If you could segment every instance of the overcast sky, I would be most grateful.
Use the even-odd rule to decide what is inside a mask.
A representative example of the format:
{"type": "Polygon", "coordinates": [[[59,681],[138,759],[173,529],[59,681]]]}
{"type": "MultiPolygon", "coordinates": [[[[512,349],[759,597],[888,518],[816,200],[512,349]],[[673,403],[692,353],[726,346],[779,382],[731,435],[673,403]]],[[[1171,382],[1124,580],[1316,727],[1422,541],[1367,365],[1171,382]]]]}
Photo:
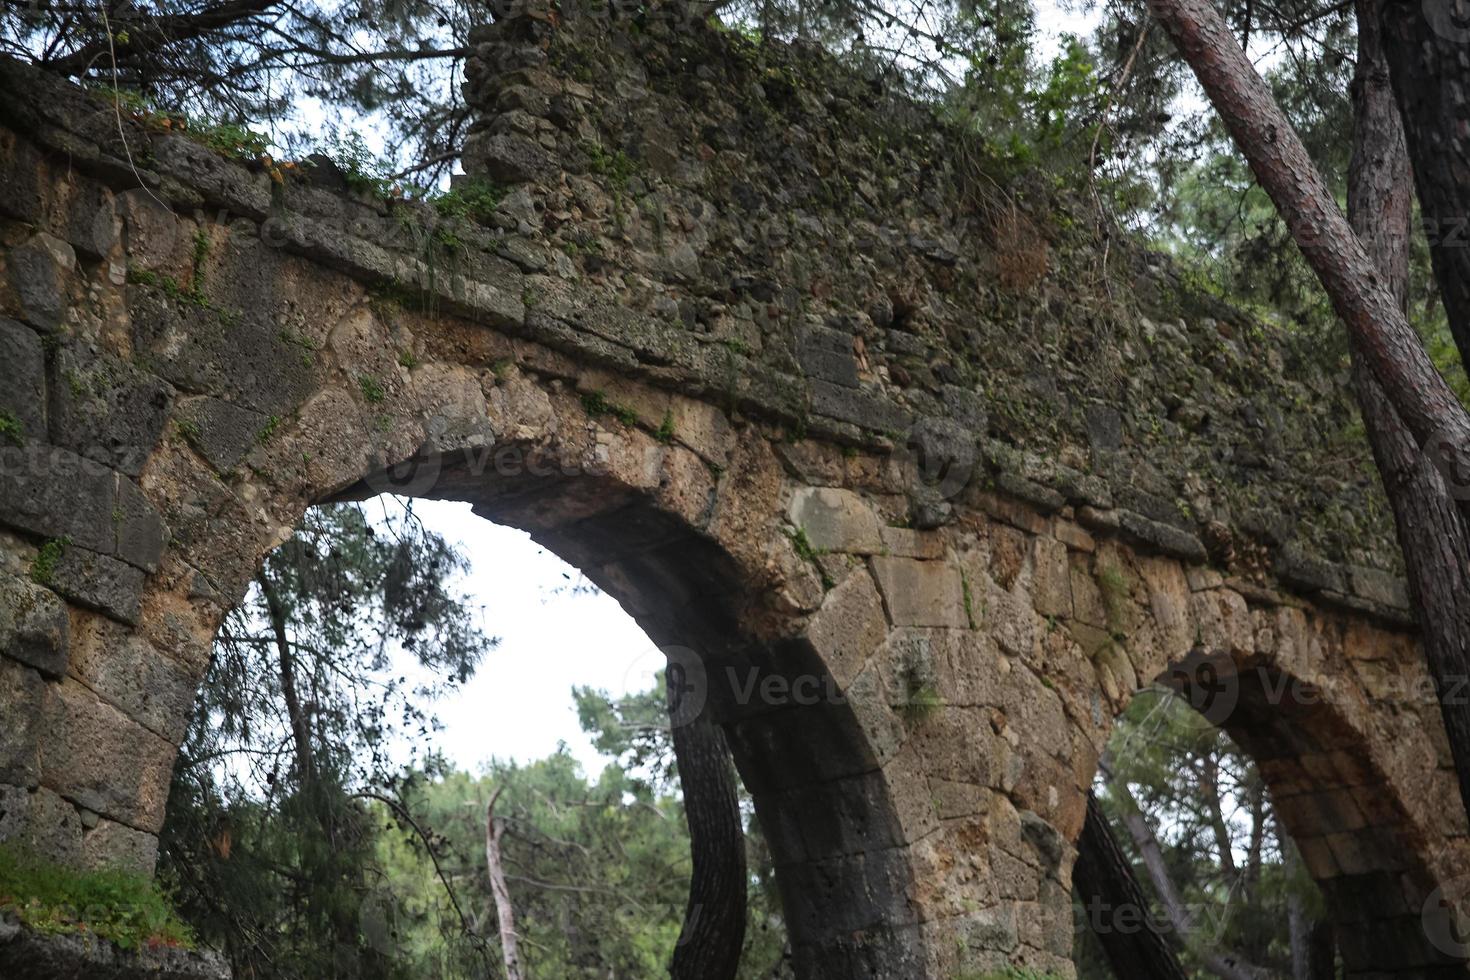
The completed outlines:
{"type": "MultiPolygon", "coordinates": [[[[620,695],[648,689],[664,659],[620,605],[605,593],[574,592],[573,585],[587,584],[578,571],[531,540],[524,532],[492,523],[472,514],[468,504],[417,500],[412,506],[425,525],[458,546],[473,566],[461,587],[483,606],[483,629],[502,640],[467,685],[432,708],[445,727],[426,748],[437,748],[461,767],[474,772],[492,756],[525,762],[552,754],[562,740],[590,774],[601,770],[602,763],[578,724],[571,692],[573,686],[592,686],[620,695]]],[[[394,672],[412,673],[407,664],[399,664],[394,672]]]]}

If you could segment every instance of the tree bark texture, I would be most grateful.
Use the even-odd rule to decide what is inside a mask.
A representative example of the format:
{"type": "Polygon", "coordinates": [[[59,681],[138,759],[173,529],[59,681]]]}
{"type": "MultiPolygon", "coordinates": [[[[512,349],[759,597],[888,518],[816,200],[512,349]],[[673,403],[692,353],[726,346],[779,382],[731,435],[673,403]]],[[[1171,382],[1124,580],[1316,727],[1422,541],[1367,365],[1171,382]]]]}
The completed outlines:
{"type": "Polygon", "coordinates": [[[498,788],[487,806],[486,819],[485,846],[488,876],[495,905],[506,980],[522,980],[523,976],[518,951],[518,938],[515,927],[513,907],[504,873],[499,842],[505,829],[503,823],[494,816],[494,806],[501,792],[498,788]]]}
{"type": "Polygon", "coordinates": [[[1451,330],[1462,360],[1470,366],[1470,98],[1470,4],[1463,0],[1392,0],[1382,3],[1374,27],[1381,30],[1382,49],[1401,115],[1425,228],[1430,244],[1432,261],[1451,330]]]}
{"type": "Polygon", "coordinates": [[[747,905],[747,874],[745,848],[735,772],[723,733],[706,709],[690,720],[679,709],[680,686],[672,676],[668,685],[672,738],[690,837],[692,869],[689,897],[684,921],[671,963],[671,980],[734,980],[744,940],[747,905]]]}
{"type": "MultiPolygon", "coordinates": [[[[1421,642],[1442,699],[1465,700],[1464,679],[1470,676],[1470,534],[1436,467],[1420,452],[1403,421],[1355,346],[1353,377],[1365,428],[1393,513],[1414,609],[1421,628],[1421,642]]],[[[1348,174],[1348,214],[1353,228],[1381,270],[1384,281],[1401,309],[1406,301],[1412,212],[1412,182],[1404,130],[1391,87],[1379,12],[1381,0],[1358,0],[1359,50],[1353,89],[1355,114],[1353,151],[1348,174]]],[[[1463,800],[1470,808],[1470,717],[1462,707],[1442,711],[1456,762],[1463,800]]]]}
{"type": "Polygon", "coordinates": [[[1149,904],[1130,862],[1113,835],[1096,794],[1089,794],[1085,823],[1078,844],[1078,855],[1073,874],[1073,891],[1082,899],[1089,926],[1100,942],[1115,977],[1149,980],[1187,980],[1188,976],[1167,938],[1147,922],[1135,927],[1139,916],[1148,916],[1149,904]],[[1129,916],[1127,928],[1123,928],[1121,913],[1126,910],[1129,916]]]}

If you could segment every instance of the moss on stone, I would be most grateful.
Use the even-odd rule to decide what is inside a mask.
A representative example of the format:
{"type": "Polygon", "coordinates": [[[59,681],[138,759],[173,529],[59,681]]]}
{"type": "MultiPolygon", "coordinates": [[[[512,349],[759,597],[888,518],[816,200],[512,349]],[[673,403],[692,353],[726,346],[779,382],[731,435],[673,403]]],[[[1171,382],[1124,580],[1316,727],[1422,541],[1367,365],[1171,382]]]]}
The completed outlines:
{"type": "Polygon", "coordinates": [[[16,446],[23,446],[25,442],[25,433],[23,424],[12,412],[8,411],[0,411],[0,440],[8,441],[16,446]]]}
{"type": "Polygon", "coordinates": [[[61,866],[6,842],[0,845],[0,910],[14,915],[27,929],[44,934],[90,933],[127,951],[159,946],[193,949],[196,943],[192,931],[180,918],[159,883],[148,876],[115,870],[79,871],[61,866]]]}
{"type": "Polygon", "coordinates": [[[39,585],[50,585],[57,566],[70,543],[70,539],[65,536],[48,540],[38,550],[30,566],[30,578],[39,585]]]}

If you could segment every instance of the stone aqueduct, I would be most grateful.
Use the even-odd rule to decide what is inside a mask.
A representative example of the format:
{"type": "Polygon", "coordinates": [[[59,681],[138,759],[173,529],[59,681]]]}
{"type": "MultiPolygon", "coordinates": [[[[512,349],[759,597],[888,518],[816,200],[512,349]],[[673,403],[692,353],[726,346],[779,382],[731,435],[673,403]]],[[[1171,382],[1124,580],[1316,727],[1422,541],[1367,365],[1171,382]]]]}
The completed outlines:
{"type": "Polygon", "coordinates": [[[845,73],[816,51],[750,44],[662,7],[631,20],[520,11],[476,30],[465,92],[478,117],[463,159],[469,177],[494,182],[499,203],[479,220],[349,190],[325,165],[306,175],[216,153],[193,135],[6,62],[0,111],[0,410],[0,833],[75,864],[152,868],[176,747],[223,614],[310,504],[386,490],[473,502],[477,514],[527,530],[619,599],[657,643],[690,649],[775,855],[802,977],[957,977],[1007,962],[1071,976],[1071,868],[1088,790],[1113,720],[1137,689],[1161,677],[1183,688],[1252,755],[1334,918],[1349,977],[1465,975],[1433,907],[1470,869],[1466,824],[1400,583],[1379,491],[1330,360],[1208,298],[1157,256],[1100,240],[1049,186],[987,184],[964,137],[875,78],[845,73]]]}

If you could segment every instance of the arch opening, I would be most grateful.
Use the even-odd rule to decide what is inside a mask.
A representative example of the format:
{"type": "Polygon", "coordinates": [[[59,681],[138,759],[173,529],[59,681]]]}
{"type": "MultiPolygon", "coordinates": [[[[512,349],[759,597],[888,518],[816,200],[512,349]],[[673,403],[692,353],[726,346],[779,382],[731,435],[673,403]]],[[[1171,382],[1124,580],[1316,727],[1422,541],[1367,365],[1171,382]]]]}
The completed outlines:
{"type": "Polygon", "coordinates": [[[1464,976],[1466,957],[1431,869],[1423,865],[1414,821],[1399,800],[1400,789],[1387,777],[1333,701],[1336,692],[1260,659],[1195,651],[1132,698],[1109,737],[1094,784],[1113,835],[1127,853],[1154,907],[1142,910],[1087,907],[1088,895],[1076,894],[1079,936],[1075,957],[1083,979],[1112,977],[1102,943],[1103,931],[1147,928],[1164,934],[1193,976],[1280,975],[1313,977],[1464,976]]]}

